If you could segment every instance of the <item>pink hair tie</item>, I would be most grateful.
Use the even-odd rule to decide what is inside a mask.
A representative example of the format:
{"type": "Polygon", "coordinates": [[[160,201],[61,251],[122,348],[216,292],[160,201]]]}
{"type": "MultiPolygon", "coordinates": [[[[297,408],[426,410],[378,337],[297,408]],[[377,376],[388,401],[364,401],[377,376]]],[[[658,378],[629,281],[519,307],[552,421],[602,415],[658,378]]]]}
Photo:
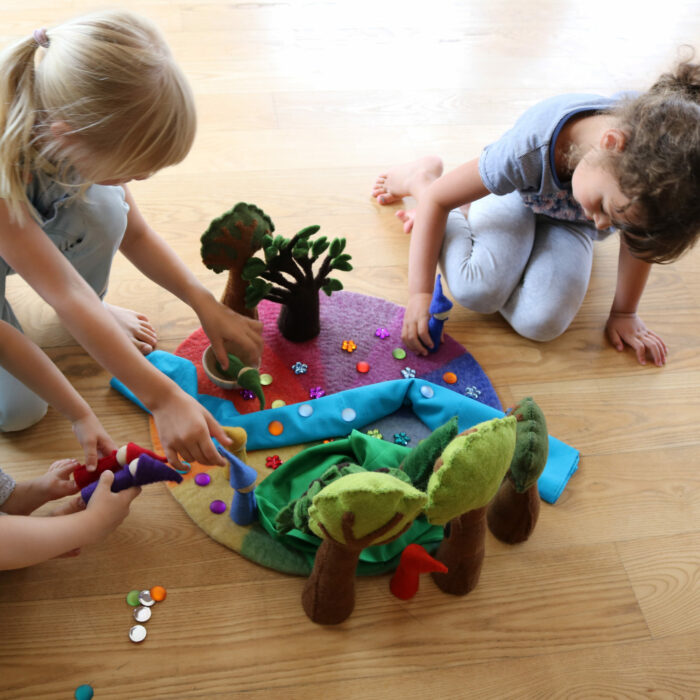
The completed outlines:
{"type": "Polygon", "coordinates": [[[46,32],[46,28],[42,28],[38,29],[35,29],[33,33],[33,37],[37,45],[45,49],[49,47],[49,39],[46,32]]]}

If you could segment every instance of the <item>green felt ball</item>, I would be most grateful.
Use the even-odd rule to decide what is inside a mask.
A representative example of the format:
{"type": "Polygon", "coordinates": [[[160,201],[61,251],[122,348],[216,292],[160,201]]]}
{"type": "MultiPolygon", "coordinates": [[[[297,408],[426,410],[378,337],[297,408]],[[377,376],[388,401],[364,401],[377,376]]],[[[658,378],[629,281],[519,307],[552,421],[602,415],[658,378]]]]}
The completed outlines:
{"type": "Polygon", "coordinates": [[[321,524],[333,539],[347,545],[343,531],[342,523],[344,514],[349,512],[354,514],[352,534],[355,539],[361,539],[385,525],[398,513],[403,516],[389,531],[382,533],[377,540],[383,542],[395,536],[423,510],[427,496],[406,482],[388,474],[373,472],[361,472],[347,475],[331,483],[316,495],[309,510],[309,528],[320,537],[325,537],[321,524]]]}
{"type": "Polygon", "coordinates": [[[512,415],[504,418],[496,418],[479,424],[466,434],[460,434],[450,442],[441,455],[443,463],[431,476],[427,487],[428,499],[426,515],[431,524],[442,525],[464,513],[486,506],[495,495],[509,467],[515,449],[516,429],[516,420],[512,415]]]}

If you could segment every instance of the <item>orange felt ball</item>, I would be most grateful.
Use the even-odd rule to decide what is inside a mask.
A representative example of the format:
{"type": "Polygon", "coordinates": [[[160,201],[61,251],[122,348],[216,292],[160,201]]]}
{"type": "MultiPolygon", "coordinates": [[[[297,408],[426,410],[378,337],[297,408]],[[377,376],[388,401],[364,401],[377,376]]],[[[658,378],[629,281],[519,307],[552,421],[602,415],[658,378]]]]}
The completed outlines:
{"type": "Polygon", "coordinates": [[[150,589],[150,594],[153,600],[157,602],[163,601],[166,597],[167,593],[166,589],[162,586],[157,585],[150,589]]]}

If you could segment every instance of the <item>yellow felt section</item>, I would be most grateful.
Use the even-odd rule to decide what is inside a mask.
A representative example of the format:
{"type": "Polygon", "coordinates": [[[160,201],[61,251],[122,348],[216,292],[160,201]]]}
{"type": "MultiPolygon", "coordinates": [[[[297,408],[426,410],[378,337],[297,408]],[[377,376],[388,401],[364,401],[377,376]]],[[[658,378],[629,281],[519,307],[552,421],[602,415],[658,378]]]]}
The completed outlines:
{"type": "MultiPolygon", "coordinates": [[[[213,513],[209,507],[212,501],[221,500],[230,507],[235,492],[228,482],[228,467],[202,465],[192,461],[190,472],[184,475],[181,484],[167,482],[173,495],[194,522],[216,541],[235,551],[241,551],[242,543],[251,526],[239,526],[231,520],[228,510],[220,514],[213,513]],[[200,486],[195,483],[196,474],[207,472],[212,479],[208,485],[200,486]]],[[[257,485],[273,471],[266,466],[267,456],[277,455],[283,463],[309,445],[303,444],[267,450],[259,450],[247,453],[246,463],[255,469],[258,474],[257,485]]],[[[162,447],[153,419],[149,417],[150,434],[154,451],[162,455],[162,447]]],[[[240,428],[223,427],[233,440],[240,438],[240,428]]],[[[246,449],[237,443],[231,451],[242,457],[239,451],[246,449]]]]}

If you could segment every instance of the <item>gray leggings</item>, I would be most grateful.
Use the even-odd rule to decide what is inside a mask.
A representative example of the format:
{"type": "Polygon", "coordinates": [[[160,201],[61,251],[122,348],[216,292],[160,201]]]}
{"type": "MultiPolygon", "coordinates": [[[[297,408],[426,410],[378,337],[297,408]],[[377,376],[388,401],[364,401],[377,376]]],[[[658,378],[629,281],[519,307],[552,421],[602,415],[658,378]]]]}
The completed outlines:
{"type": "Polygon", "coordinates": [[[536,214],[523,203],[519,194],[515,192],[504,196],[490,195],[471,204],[466,218],[459,210],[452,211],[448,218],[440,259],[443,276],[454,299],[463,306],[481,313],[499,312],[520,336],[539,341],[547,341],[555,338],[566,330],[581,306],[588,286],[592,264],[594,229],[584,224],[558,220],[536,214]]]}
{"type": "MultiPolygon", "coordinates": [[[[108,187],[95,185],[88,189],[84,199],[76,199],[59,203],[52,217],[44,221],[42,228],[50,239],[101,298],[105,295],[113,258],[120,245],[126,226],[128,208],[122,187],[108,187]]],[[[27,428],[39,421],[46,413],[47,403],[0,366],[0,431],[15,431],[27,428]]],[[[6,277],[13,272],[4,260],[0,257],[0,319],[21,330],[21,326],[5,296],[6,277]]]]}

